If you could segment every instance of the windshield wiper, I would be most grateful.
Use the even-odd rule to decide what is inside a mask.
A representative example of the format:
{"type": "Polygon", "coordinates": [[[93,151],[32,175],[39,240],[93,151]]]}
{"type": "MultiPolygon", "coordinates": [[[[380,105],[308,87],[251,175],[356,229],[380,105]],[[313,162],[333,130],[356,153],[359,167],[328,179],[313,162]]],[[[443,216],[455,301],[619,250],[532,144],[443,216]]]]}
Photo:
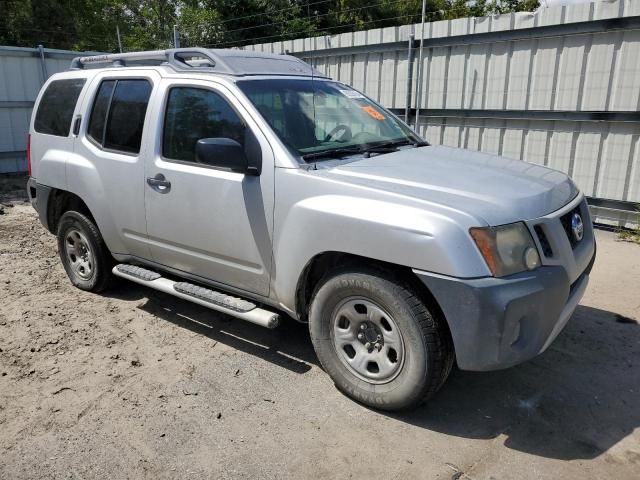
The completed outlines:
{"type": "Polygon", "coordinates": [[[302,155],[302,159],[306,161],[324,158],[338,158],[346,155],[363,153],[367,159],[370,153],[378,153],[382,154],[387,153],[391,153],[397,151],[399,146],[411,145],[415,147],[428,146],[427,142],[420,141],[400,140],[401,141],[396,140],[374,145],[361,147],[360,146],[340,147],[316,152],[312,152],[302,155]]]}
{"type": "Polygon", "coordinates": [[[323,158],[338,158],[345,155],[362,153],[364,151],[358,147],[341,147],[339,148],[330,149],[317,152],[313,152],[302,155],[302,160],[309,160],[323,158]]]}
{"type": "Polygon", "coordinates": [[[415,147],[420,147],[430,145],[426,142],[422,141],[400,140],[393,141],[385,142],[384,143],[373,145],[369,148],[362,149],[365,151],[371,151],[377,149],[385,149],[396,148],[402,146],[406,146],[411,145],[415,147]]]}
{"type": "Polygon", "coordinates": [[[407,140],[396,140],[370,146],[371,147],[363,148],[362,151],[367,159],[371,153],[381,153],[381,154],[394,152],[398,150],[398,147],[402,146],[411,145],[417,147],[425,146],[430,145],[426,142],[420,141],[415,142],[407,140]]]}

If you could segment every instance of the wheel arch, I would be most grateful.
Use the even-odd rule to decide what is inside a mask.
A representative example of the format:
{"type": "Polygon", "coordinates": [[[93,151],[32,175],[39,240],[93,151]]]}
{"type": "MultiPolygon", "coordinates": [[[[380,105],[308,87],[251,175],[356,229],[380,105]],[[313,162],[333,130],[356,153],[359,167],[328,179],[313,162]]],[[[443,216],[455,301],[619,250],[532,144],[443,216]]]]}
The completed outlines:
{"type": "Polygon", "coordinates": [[[85,202],[77,195],[68,191],[54,188],[50,193],[48,201],[46,215],[47,228],[51,233],[56,234],[60,219],[65,212],[72,210],[77,211],[87,216],[96,225],[95,219],[91,211],[85,202]]]}
{"type": "Polygon", "coordinates": [[[401,281],[409,285],[420,297],[423,302],[438,315],[446,321],[444,314],[437,301],[431,292],[409,267],[340,251],[327,251],[315,255],[307,263],[299,276],[296,288],[295,303],[296,313],[300,321],[304,322],[308,321],[308,309],[316,289],[327,275],[340,269],[357,268],[372,270],[389,278],[401,281]]]}

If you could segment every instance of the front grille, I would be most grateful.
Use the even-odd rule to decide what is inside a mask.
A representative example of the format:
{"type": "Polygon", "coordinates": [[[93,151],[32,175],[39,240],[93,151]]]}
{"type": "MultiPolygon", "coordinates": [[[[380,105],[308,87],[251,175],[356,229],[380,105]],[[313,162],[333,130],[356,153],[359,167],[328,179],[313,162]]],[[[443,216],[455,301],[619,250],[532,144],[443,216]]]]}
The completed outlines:
{"type": "Polygon", "coordinates": [[[572,216],[576,213],[581,214],[580,204],[572,210],[561,217],[560,218],[561,223],[569,241],[571,245],[572,249],[575,248],[578,243],[573,234],[571,224],[572,216]]]}
{"type": "Polygon", "coordinates": [[[544,255],[549,258],[553,256],[553,251],[546,235],[541,225],[534,225],[534,229],[537,236],[544,255]]]}

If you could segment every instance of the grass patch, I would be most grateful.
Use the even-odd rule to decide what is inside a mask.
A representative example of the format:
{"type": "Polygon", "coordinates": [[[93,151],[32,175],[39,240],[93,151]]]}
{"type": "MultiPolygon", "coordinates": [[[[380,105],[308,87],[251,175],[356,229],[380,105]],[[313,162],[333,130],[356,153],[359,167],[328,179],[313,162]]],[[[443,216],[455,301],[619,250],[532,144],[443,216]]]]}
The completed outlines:
{"type": "Polygon", "coordinates": [[[635,204],[635,209],[637,210],[636,217],[636,228],[632,229],[619,229],[617,232],[617,237],[619,240],[633,243],[640,244],[640,205],[635,204]]]}
{"type": "Polygon", "coordinates": [[[638,228],[630,230],[628,229],[620,230],[616,233],[619,240],[638,244],[640,245],[640,226],[638,228]]]}

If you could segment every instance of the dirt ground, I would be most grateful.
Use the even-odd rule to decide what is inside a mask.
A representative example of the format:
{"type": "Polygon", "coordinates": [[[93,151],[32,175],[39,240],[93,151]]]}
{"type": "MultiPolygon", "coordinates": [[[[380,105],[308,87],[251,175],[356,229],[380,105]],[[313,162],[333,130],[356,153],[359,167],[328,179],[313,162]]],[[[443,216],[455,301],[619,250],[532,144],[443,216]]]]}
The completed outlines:
{"type": "Polygon", "coordinates": [[[598,231],[599,255],[586,296],[566,329],[547,352],[526,364],[503,371],[487,373],[454,372],[442,391],[427,405],[411,413],[389,415],[364,408],[340,394],[318,365],[305,326],[289,323],[271,332],[125,281],[103,296],[86,293],[71,287],[58,260],[54,238],[42,228],[29,204],[17,202],[0,216],[0,478],[283,478],[520,479],[595,478],[637,479],[640,475],[640,286],[640,246],[616,241],[614,234],[598,231]]]}

